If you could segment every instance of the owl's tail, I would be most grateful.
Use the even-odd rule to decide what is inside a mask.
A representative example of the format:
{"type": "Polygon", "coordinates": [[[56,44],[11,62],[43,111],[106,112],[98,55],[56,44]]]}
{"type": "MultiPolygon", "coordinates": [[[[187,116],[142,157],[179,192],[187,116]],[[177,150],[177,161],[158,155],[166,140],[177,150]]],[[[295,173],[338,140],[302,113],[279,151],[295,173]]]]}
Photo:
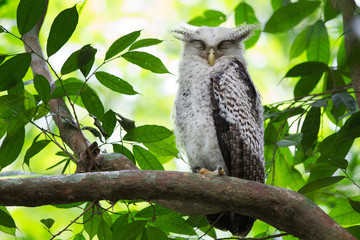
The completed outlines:
{"type": "Polygon", "coordinates": [[[232,212],[228,211],[230,212],[212,214],[206,216],[208,221],[210,225],[216,228],[227,231],[227,230],[234,234],[232,235],[245,237],[250,231],[252,227],[255,220],[256,219],[246,216],[242,215],[232,212]]]}

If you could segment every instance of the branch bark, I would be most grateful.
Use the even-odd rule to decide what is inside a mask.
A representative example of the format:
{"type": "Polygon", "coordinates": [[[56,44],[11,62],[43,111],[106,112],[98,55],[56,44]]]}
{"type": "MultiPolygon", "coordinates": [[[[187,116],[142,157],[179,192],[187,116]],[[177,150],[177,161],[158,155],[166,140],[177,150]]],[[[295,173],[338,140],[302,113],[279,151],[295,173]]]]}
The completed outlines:
{"type": "Polygon", "coordinates": [[[290,190],[236,178],[220,176],[211,176],[189,173],[157,171],[118,171],[114,172],[84,173],[69,175],[48,176],[22,179],[0,179],[0,205],[9,206],[35,206],[107,199],[115,201],[121,199],[141,199],[149,201],[160,200],[172,201],[173,200],[186,202],[188,207],[186,214],[197,215],[207,214],[230,210],[259,219],[270,224],[275,227],[302,239],[330,240],[349,239],[355,240],[355,238],[325,213],[313,202],[300,194],[290,190]]]}
{"type": "Polygon", "coordinates": [[[344,31],[345,47],[346,54],[348,61],[350,69],[350,76],[352,80],[352,84],[357,102],[358,107],[360,108],[360,57],[360,38],[359,34],[360,22],[360,18],[358,15],[354,15],[354,13],[357,8],[357,6],[354,0],[331,0],[332,6],[342,14],[344,31]]]}
{"type": "MultiPolygon", "coordinates": [[[[68,108],[65,102],[61,97],[56,99],[52,99],[49,101],[49,105],[52,111],[52,115],[55,122],[59,129],[60,135],[62,139],[74,152],[79,159],[81,153],[85,151],[90,144],[90,142],[85,138],[76,122],[74,121],[73,117],[68,108]]],[[[48,0],[46,0],[46,5],[43,16],[36,26],[22,37],[27,52],[32,52],[31,68],[34,76],[37,74],[43,75],[53,87],[54,85],[54,80],[52,76],[49,68],[47,64],[44,60],[44,56],[42,50],[39,39],[39,32],[46,14],[48,2],[48,0]]]]}

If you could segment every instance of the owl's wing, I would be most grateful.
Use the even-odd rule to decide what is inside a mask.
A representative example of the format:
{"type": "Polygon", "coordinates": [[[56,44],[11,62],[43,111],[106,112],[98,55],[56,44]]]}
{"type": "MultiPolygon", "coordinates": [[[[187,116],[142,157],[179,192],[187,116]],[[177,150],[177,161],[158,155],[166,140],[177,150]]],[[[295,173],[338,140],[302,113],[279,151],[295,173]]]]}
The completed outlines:
{"type": "Polygon", "coordinates": [[[225,162],[231,176],[264,183],[263,134],[263,119],[262,114],[263,112],[259,94],[257,92],[253,83],[244,66],[238,60],[232,60],[223,71],[216,73],[212,78],[212,85],[210,88],[211,102],[213,110],[213,116],[219,145],[225,162]]]}
{"type": "MultiPolygon", "coordinates": [[[[262,115],[263,111],[259,95],[256,90],[254,85],[244,66],[238,60],[232,60],[223,71],[216,73],[211,79],[210,94],[214,120],[218,141],[224,161],[228,169],[230,176],[256,181],[264,183],[263,133],[263,119],[262,115]]],[[[246,236],[251,229],[255,219],[247,216],[232,212],[226,212],[209,215],[207,215],[207,220],[211,225],[220,229],[231,231],[235,235],[242,236],[246,236]]]]}

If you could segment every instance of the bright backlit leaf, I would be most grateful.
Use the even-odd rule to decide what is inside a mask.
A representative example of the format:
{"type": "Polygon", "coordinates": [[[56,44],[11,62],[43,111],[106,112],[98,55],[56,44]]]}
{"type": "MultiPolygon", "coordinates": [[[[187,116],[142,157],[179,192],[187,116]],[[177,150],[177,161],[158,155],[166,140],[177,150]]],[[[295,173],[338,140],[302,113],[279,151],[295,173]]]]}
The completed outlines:
{"type": "Polygon", "coordinates": [[[119,53],[124,50],[128,47],[140,36],[141,30],[137,31],[135,31],[126,35],[121,37],[114,42],[107,51],[106,53],[105,60],[107,60],[115,56],[119,53]]]}
{"type": "Polygon", "coordinates": [[[310,61],[314,61],[323,62],[327,64],[329,62],[330,54],[330,45],[329,38],[326,27],[322,21],[318,21],[311,27],[313,28],[307,49],[307,59],[310,61]]]}
{"type": "Polygon", "coordinates": [[[129,141],[134,141],[144,143],[149,143],[156,142],[160,141],[169,137],[174,133],[165,127],[156,125],[144,125],[135,128],[131,130],[125,135],[123,139],[129,141]]]}
{"type": "Polygon", "coordinates": [[[155,73],[169,73],[169,72],[163,63],[162,63],[160,59],[148,53],[144,52],[135,51],[131,51],[122,55],[122,57],[128,61],[141,67],[142,68],[149,70],[155,73]]]}
{"type": "Polygon", "coordinates": [[[130,46],[129,50],[134,50],[140,48],[156,45],[162,43],[160,42],[164,42],[162,40],[151,38],[145,38],[147,39],[142,39],[137,41],[130,46]]]}
{"type": "Polygon", "coordinates": [[[300,144],[302,137],[303,134],[301,133],[297,133],[295,134],[291,134],[287,136],[280,141],[277,142],[277,145],[280,147],[296,146],[296,145],[300,144]]]}
{"type": "Polygon", "coordinates": [[[133,153],[136,160],[136,161],[142,170],[164,170],[163,166],[162,165],[156,157],[147,150],[137,145],[134,145],[133,148],[133,153]]]}
{"type": "Polygon", "coordinates": [[[196,26],[205,26],[214,27],[218,26],[222,23],[226,21],[226,15],[223,13],[219,11],[213,10],[208,10],[204,11],[203,15],[195,17],[188,22],[188,24],[196,26]]]}

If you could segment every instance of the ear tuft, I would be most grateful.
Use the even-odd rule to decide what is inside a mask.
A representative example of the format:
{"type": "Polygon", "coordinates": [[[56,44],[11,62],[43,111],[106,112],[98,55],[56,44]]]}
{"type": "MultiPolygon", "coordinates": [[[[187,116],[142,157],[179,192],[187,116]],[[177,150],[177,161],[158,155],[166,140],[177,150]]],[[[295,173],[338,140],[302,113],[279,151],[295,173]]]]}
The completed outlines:
{"type": "Polygon", "coordinates": [[[180,26],[170,31],[170,34],[177,39],[183,41],[187,41],[191,39],[192,39],[193,33],[193,31],[192,30],[187,28],[183,26],[180,26]]]}
{"type": "Polygon", "coordinates": [[[235,30],[230,35],[231,40],[238,41],[236,42],[241,42],[246,40],[252,37],[254,33],[254,31],[259,29],[260,28],[258,24],[246,24],[241,26],[233,29],[235,30]]]}

